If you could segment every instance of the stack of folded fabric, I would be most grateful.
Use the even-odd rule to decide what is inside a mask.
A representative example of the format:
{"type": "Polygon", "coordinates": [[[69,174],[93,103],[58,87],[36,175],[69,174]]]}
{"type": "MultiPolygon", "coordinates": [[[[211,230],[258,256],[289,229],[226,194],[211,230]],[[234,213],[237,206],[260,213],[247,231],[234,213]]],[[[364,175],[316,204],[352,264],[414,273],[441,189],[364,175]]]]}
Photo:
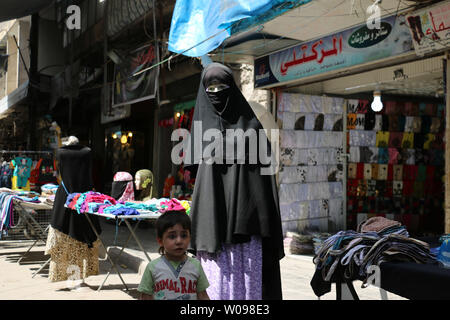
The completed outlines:
{"type": "Polygon", "coordinates": [[[41,194],[44,196],[48,196],[55,195],[58,188],[58,185],[54,184],[46,184],[41,186],[41,194]]]}
{"type": "MultiPolygon", "coordinates": [[[[313,260],[316,265],[316,272],[321,274],[321,281],[330,282],[337,269],[343,270],[343,276],[348,279],[362,279],[366,281],[368,276],[367,272],[370,265],[378,265],[383,262],[392,261],[407,261],[426,264],[427,263],[437,263],[436,255],[431,253],[429,245],[416,239],[410,238],[406,228],[399,223],[382,217],[373,217],[361,223],[358,227],[358,232],[351,230],[345,231],[341,231],[325,240],[322,246],[315,256],[313,260]]],[[[316,275],[311,283],[315,292],[320,285],[316,275]]]]}

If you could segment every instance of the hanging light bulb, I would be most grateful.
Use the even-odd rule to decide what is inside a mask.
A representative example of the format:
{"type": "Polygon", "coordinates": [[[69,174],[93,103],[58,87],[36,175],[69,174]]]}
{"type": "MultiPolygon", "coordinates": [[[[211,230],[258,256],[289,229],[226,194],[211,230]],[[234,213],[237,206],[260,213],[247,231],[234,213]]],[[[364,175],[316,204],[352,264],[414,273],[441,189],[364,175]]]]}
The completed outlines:
{"type": "Polygon", "coordinates": [[[130,137],[134,136],[133,135],[132,132],[129,132],[128,135],[130,137]]]}
{"type": "Polygon", "coordinates": [[[126,144],[128,140],[126,135],[123,135],[121,138],[121,142],[122,144],[126,144]]]}
{"type": "Polygon", "coordinates": [[[178,118],[181,116],[180,112],[177,112],[176,115],[177,119],[178,118]]]}
{"type": "Polygon", "coordinates": [[[381,100],[381,92],[379,91],[374,91],[373,95],[374,97],[374,99],[371,105],[371,107],[374,112],[378,112],[382,110],[383,106],[383,104],[381,100]]]}
{"type": "Polygon", "coordinates": [[[115,132],[112,136],[113,139],[117,139],[117,137],[118,137],[116,133],[115,132]]]}

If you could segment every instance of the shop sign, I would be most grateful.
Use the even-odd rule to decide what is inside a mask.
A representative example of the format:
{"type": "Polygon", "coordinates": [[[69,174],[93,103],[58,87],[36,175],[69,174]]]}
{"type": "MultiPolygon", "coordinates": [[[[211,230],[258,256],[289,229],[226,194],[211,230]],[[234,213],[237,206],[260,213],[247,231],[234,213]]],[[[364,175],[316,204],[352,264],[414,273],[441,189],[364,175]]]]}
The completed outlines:
{"type": "Polygon", "coordinates": [[[412,36],[415,51],[417,55],[421,56],[427,53],[448,48],[450,44],[450,2],[445,2],[445,3],[414,12],[406,16],[406,21],[412,36]]]}
{"type": "Polygon", "coordinates": [[[378,29],[368,29],[365,23],[355,27],[344,30],[344,31],[298,45],[255,60],[255,88],[294,80],[327,72],[399,55],[411,51],[413,48],[411,36],[402,16],[393,15],[382,19],[378,29]]]}
{"type": "Polygon", "coordinates": [[[104,124],[123,119],[130,117],[131,113],[131,105],[127,104],[129,105],[124,105],[114,108],[113,108],[107,113],[105,115],[103,111],[101,114],[101,124],[104,124]]]}
{"type": "Polygon", "coordinates": [[[150,45],[143,48],[138,49],[131,52],[125,57],[123,57],[123,62],[115,65],[115,70],[113,88],[113,99],[112,104],[113,108],[119,106],[126,104],[130,104],[154,98],[156,93],[157,84],[158,68],[152,68],[147,71],[133,76],[135,74],[152,66],[156,60],[154,46],[150,45]]]}

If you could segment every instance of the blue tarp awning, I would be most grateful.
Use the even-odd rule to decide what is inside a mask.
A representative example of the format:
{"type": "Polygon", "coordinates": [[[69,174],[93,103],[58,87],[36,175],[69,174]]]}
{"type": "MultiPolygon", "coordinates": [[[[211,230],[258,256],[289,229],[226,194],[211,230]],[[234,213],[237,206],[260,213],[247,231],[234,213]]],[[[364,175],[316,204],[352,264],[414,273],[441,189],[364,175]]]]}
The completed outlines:
{"type": "Polygon", "coordinates": [[[203,0],[177,0],[172,17],[169,39],[169,49],[170,51],[193,57],[199,57],[204,55],[220,46],[223,41],[231,35],[244,30],[252,26],[266,22],[283,13],[302,4],[310,2],[312,0],[294,0],[290,1],[282,0],[223,0],[219,1],[203,0]]]}

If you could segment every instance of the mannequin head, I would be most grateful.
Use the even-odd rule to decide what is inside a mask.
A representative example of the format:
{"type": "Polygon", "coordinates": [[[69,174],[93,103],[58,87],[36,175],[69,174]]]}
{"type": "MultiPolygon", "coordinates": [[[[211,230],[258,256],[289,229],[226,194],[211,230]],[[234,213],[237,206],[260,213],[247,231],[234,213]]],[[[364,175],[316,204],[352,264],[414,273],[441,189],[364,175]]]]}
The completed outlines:
{"type": "Polygon", "coordinates": [[[144,201],[152,198],[153,182],[153,175],[151,171],[147,169],[144,169],[137,171],[135,175],[135,182],[136,190],[140,190],[141,191],[140,198],[139,200],[143,200],[144,201]]]}
{"type": "Polygon", "coordinates": [[[112,186],[111,196],[119,201],[125,202],[130,200],[134,200],[134,194],[133,179],[132,175],[127,172],[117,172],[114,177],[114,180],[112,186]]]}

